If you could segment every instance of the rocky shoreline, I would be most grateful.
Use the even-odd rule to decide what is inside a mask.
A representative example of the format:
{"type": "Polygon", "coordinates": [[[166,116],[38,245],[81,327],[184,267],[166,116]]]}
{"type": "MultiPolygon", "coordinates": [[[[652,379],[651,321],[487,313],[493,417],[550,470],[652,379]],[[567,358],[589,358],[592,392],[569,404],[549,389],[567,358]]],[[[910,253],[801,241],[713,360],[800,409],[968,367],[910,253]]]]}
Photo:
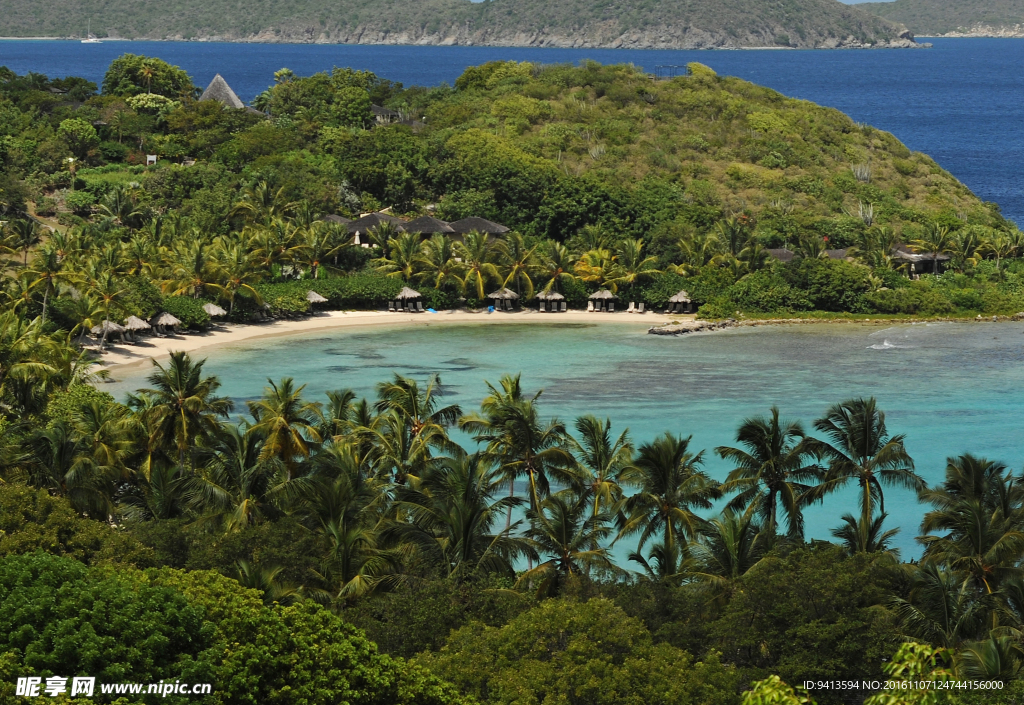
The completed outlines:
{"type": "Polygon", "coordinates": [[[1024,321],[1024,311],[1008,316],[983,316],[979,315],[974,318],[948,318],[950,317],[924,319],[911,317],[895,319],[846,319],[842,318],[820,319],[810,319],[804,318],[739,320],[732,318],[716,321],[690,320],[681,320],[650,327],[647,334],[675,336],[691,333],[715,331],[738,327],[752,327],[774,325],[812,324],[833,323],[861,323],[894,324],[926,321],[927,322],[989,322],[1024,321]]]}

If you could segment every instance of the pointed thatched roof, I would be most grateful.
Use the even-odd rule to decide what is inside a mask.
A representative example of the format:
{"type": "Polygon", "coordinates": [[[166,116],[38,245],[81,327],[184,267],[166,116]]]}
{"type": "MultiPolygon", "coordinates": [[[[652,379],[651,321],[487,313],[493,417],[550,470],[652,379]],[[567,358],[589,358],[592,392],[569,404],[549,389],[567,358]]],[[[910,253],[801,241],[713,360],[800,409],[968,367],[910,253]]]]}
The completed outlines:
{"type": "Polygon", "coordinates": [[[681,290],[676,294],[669,299],[669,303],[691,303],[692,301],[688,294],[685,290],[681,290]]]}
{"type": "Polygon", "coordinates": [[[118,334],[124,332],[125,328],[120,325],[109,320],[104,320],[101,325],[94,326],[91,330],[92,334],[99,335],[103,333],[105,329],[108,334],[113,333],[118,334]]]}
{"type": "Polygon", "coordinates": [[[171,314],[166,312],[162,312],[149,321],[152,325],[165,326],[173,326],[180,325],[181,321],[171,314]]]}
{"type": "Polygon", "coordinates": [[[384,223],[392,223],[398,231],[404,232],[405,221],[399,218],[383,213],[371,213],[349,223],[348,228],[349,233],[364,233],[384,223]]]}
{"type": "Polygon", "coordinates": [[[503,300],[515,300],[519,298],[519,295],[515,292],[507,288],[504,288],[500,290],[489,294],[488,293],[487,298],[503,300]]]}
{"type": "Polygon", "coordinates": [[[433,234],[437,233],[450,234],[455,232],[448,223],[429,216],[421,216],[403,225],[405,232],[421,234],[433,234]]]}
{"type": "Polygon", "coordinates": [[[317,292],[311,290],[307,292],[306,299],[309,303],[313,304],[320,303],[325,303],[329,300],[317,292]]]}
{"type": "Polygon", "coordinates": [[[135,316],[130,316],[125,320],[124,329],[130,331],[151,329],[151,325],[145,321],[135,316]]]}
{"type": "Polygon", "coordinates": [[[220,74],[218,72],[215,76],[200,98],[200,101],[211,100],[217,101],[230,108],[241,109],[245,107],[244,105],[220,74]]]}
{"type": "Polygon", "coordinates": [[[552,291],[542,291],[537,294],[536,298],[540,300],[551,301],[564,300],[565,298],[562,294],[552,291]]]}
{"type": "Polygon", "coordinates": [[[209,315],[213,317],[225,316],[228,312],[221,307],[213,303],[205,303],[202,308],[209,315]]]}
{"type": "Polygon", "coordinates": [[[500,235],[509,232],[509,228],[503,225],[478,217],[470,217],[449,223],[453,232],[461,234],[467,234],[473,231],[491,235],[500,235]]]}
{"type": "Polygon", "coordinates": [[[615,299],[619,298],[615,294],[606,289],[601,289],[588,297],[592,300],[598,300],[615,299]]]}
{"type": "Polygon", "coordinates": [[[403,299],[421,298],[421,294],[417,291],[408,287],[403,287],[403,288],[396,297],[396,299],[403,299]]]}

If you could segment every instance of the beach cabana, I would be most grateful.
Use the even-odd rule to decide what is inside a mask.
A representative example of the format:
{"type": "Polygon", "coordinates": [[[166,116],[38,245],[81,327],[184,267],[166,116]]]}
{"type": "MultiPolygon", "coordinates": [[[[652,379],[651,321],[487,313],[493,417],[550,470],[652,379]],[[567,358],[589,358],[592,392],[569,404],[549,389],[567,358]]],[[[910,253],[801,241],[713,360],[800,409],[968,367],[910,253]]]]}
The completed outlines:
{"type": "Polygon", "coordinates": [[[205,312],[212,317],[219,317],[227,315],[227,311],[221,307],[213,303],[205,303],[202,308],[205,312]]]}
{"type": "Polygon", "coordinates": [[[409,287],[404,287],[396,297],[394,301],[389,301],[389,311],[395,311],[422,312],[424,308],[421,300],[422,296],[419,292],[409,287]]]}
{"type": "Polygon", "coordinates": [[[542,291],[536,295],[539,302],[538,310],[541,312],[562,312],[566,311],[566,305],[565,298],[562,294],[552,291],[542,291]]]}
{"type": "Polygon", "coordinates": [[[151,325],[156,329],[158,337],[164,335],[168,326],[173,328],[181,324],[181,321],[171,314],[166,312],[162,312],[150,320],[151,325]]]}
{"type": "Polygon", "coordinates": [[[494,307],[498,310],[506,310],[510,311],[514,309],[515,305],[515,301],[519,300],[519,295],[515,292],[507,288],[506,288],[487,294],[487,298],[492,299],[494,307]]]}
{"type": "Polygon", "coordinates": [[[101,324],[91,328],[91,333],[95,336],[103,338],[108,341],[109,341],[111,334],[120,335],[123,342],[124,327],[110,320],[104,320],[101,324]]]}
{"type": "Polygon", "coordinates": [[[354,236],[353,244],[360,245],[370,245],[366,236],[369,231],[386,223],[391,224],[399,232],[404,232],[405,221],[392,215],[380,212],[366,214],[355,220],[348,223],[348,232],[354,236]]]}
{"type": "Polygon", "coordinates": [[[474,231],[482,233],[488,236],[496,236],[503,235],[509,232],[509,228],[501,224],[497,223],[478,217],[470,217],[449,223],[453,232],[452,239],[460,241],[464,240],[464,236],[469,233],[474,231]]]}
{"type": "Polygon", "coordinates": [[[693,307],[693,303],[686,290],[681,290],[670,298],[665,313],[687,313],[692,312],[693,307]]]}
{"type": "Polygon", "coordinates": [[[129,316],[124,323],[124,330],[128,332],[133,342],[134,342],[136,333],[143,330],[147,330],[151,329],[151,325],[144,320],[135,316],[129,316]]]}
{"type": "Polygon", "coordinates": [[[592,310],[600,312],[601,311],[614,312],[614,302],[618,297],[613,293],[607,289],[601,289],[590,295],[588,305],[588,311],[592,310]]]}
{"type": "Polygon", "coordinates": [[[422,235],[443,234],[451,235],[455,232],[447,222],[428,216],[422,216],[404,224],[403,228],[405,232],[414,233],[422,235]]]}
{"type": "Polygon", "coordinates": [[[311,304],[318,304],[327,303],[328,299],[317,292],[312,290],[309,290],[306,295],[306,300],[311,304]]]}

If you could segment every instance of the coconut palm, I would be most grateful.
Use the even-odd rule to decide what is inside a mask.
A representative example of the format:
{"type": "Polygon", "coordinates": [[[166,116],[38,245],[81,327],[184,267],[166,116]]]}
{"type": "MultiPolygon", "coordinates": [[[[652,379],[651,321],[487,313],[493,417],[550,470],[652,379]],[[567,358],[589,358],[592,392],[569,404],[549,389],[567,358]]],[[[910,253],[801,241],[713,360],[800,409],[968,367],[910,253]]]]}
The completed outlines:
{"type": "Polygon", "coordinates": [[[577,460],[580,477],[579,481],[585,494],[593,498],[593,515],[613,511],[614,506],[621,500],[623,492],[620,482],[622,475],[631,464],[634,449],[627,428],[613,442],[611,434],[611,419],[603,421],[592,415],[585,415],[577,419],[575,423],[578,439],[570,439],[573,452],[577,460]]]}
{"type": "Polygon", "coordinates": [[[23,266],[27,266],[29,249],[35,245],[41,243],[43,228],[33,220],[26,219],[24,220],[16,220],[8,224],[9,238],[10,246],[17,250],[21,250],[23,259],[23,266]]]}
{"type": "Polygon", "coordinates": [[[308,268],[313,279],[320,279],[321,271],[328,265],[324,264],[331,260],[336,260],[338,254],[346,248],[352,246],[352,239],[343,228],[335,224],[321,222],[317,222],[303,230],[296,260],[308,268]]]}
{"type": "Polygon", "coordinates": [[[898,236],[892,228],[876,225],[859,232],[857,242],[848,251],[848,256],[856,257],[865,265],[877,269],[881,268],[888,269],[892,267],[892,255],[899,242],[898,236]]]}
{"type": "Polygon", "coordinates": [[[555,241],[550,241],[539,251],[536,268],[537,281],[542,284],[542,291],[563,293],[569,284],[576,279],[573,270],[575,260],[565,246],[555,241]]]}
{"type": "Polygon", "coordinates": [[[414,233],[403,233],[389,241],[389,247],[387,256],[383,255],[371,262],[380,272],[385,274],[389,277],[402,279],[407,282],[411,282],[419,268],[422,257],[422,245],[419,235],[414,233]]]}
{"type": "Polygon", "coordinates": [[[438,401],[440,396],[441,378],[435,374],[428,379],[426,387],[422,390],[416,381],[396,373],[392,381],[379,383],[376,388],[378,400],[375,405],[375,410],[379,412],[393,411],[407,422],[413,435],[433,436],[439,434],[446,437],[448,428],[457,422],[463,411],[458,405],[439,406],[438,401]]]}
{"type": "Polygon", "coordinates": [[[112,510],[111,496],[114,488],[113,478],[96,472],[96,466],[88,461],[89,449],[87,443],[79,438],[72,424],[63,420],[58,420],[46,427],[34,431],[26,440],[24,453],[15,459],[14,465],[24,471],[30,484],[46,489],[51,493],[66,498],[76,511],[97,518],[106,518],[112,510]]]}
{"type": "Polygon", "coordinates": [[[184,469],[176,465],[156,466],[147,476],[137,475],[126,491],[119,496],[119,513],[135,521],[169,520],[182,517],[187,509],[187,500],[186,489],[188,477],[184,469]]]}
{"type": "Polygon", "coordinates": [[[757,565],[766,553],[768,543],[755,519],[755,513],[749,508],[741,513],[727,509],[720,515],[707,521],[699,537],[688,546],[692,560],[687,576],[717,596],[727,596],[737,580],[757,565]]]}
{"type": "Polygon", "coordinates": [[[841,519],[843,523],[838,527],[830,530],[831,535],[839,541],[849,554],[862,553],[888,553],[898,558],[899,550],[891,547],[890,543],[900,531],[898,528],[883,531],[883,524],[889,514],[882,512],[865,526],[865,519],[863,515],[856,517],[851,514],[844,514],[841,519]]]}
{"type": "Polygon", "coordinates": [[[148,214],[148,210],[138,202],[138,196],[135,189],[125,184],[119,184],[106,193],[100,200],[96,207],[97,214],[101,216],[103,225],[110,226],[126,227],[133,230],[140,226],[148,214]]]}
{"type": "Polygon", "coordinates": [[[218,282],[205,285],[221,294],[229,303],[229,313],[232,313],[236,299],[240,295],[251,299],[260,307],[264,301],[255,286],[261,279],[254,258],[246,247],[237,240],[218,239],[214,244],[211,268],[212,277],[218,282]]]}
{"type": "Polygon", "coordinates": [[[958,649],[966,642],[979,638],[985,632],[985,624],[995,602],[988,596],[979,596],[972,586],[970,577],[965,577],[945,566],[930,561],[919,565],[906,566],[910,579],[910,590],[907,598],[895,597],[890,599],[889,606],[896,616],[906,640],[922,641],[946,648],[958,649]]]}
{"type": "Polygon", "coordinates": [[[458,259],[451,239],[442,234],[434,234],[422,247],[420,257],[417,264],[419,270],[416,276],[418,280],[429,285],[438,290],[447,289],[462,293],[465,289],[465,282],[462,276],[466,267],[458,259]]]}
{"type": "Polygon", "coordinates": [[[721,496],[720,486],[701,469],[704,451],[693,453],[688,446],[692,437],[682,438],[666,432],[653,441],[641,445],[633,463],[624,469],[621,476],[622,483],[636,488],[636,492],[625,500],[619,522],[619,531],[616,540],[639,533],[636,555],[641,555],[646,544],[657,536],[666,556],[683,557],[688,539],[696,539],[704,521],[695,513],[695,509],[711,509],[714,500],[721,496]]]}
{"type": "Polygon", "coordinates": [[[535,585],[538,596],[553,596],[559,594],[567,582],[580,579],[594,570],[616,572],[617,568],[613,562],[604,543],[611,532],[607,515],[592,516],[588,499],[566,490],[545,498],[538,506],[527,509],[528,528],[525,533],[541,557],[548,556],[546,560],[520,574],[517,585],[535,585]]]}
{"type": "Polygon", "coordinates": [[[955,239],[948,228],[930,223],[925,226],[922,236],[909,243],[917,250],[924,253],[931,254],[933,266],[932,273],[938,275],[938,256],[951,253],[955,245],[955,239]]]}
{"type": "Polygon", "coordinates": [[[493,249],[489,244],[487,235],[476,231],[472,231],[466,235],[463,242],[456,243],[455,247],[457,255],[463,260],[464,270],[464,280],[466,289],[474,294],[476,298],[480,300],[484,299],[489,282],[501,280],[497,267],[493,261],[494,255],[493,249]]]}
{"type": "Polygon", "coordinates": [[[197,232],[173,245],[171,249],[166,252],[167,262],[164,282],[162,287],[165,293],[171,295],[187,295],[197,299],[202,297],[207,287],[216,284],[217,276],[215,265],[210,246],[201,237],[197,232]]]}
{"type": "Polygon", "coordinates": [[[32,288],[43,289],[43,298],[41,320],[45,324],[49,300],[56,293],[58,285],[70,282],[72,277],[64,268],[64,261],[59,257],[57,249],[50,243],[40,248],[33,259],[31,267],[27,272],[32,288]]]}
{"type": "Polygon", "coordinates": [[[947,459],[946,478],[939,486],[922,490],[919,496],[922,501],[933,505],[934,509],[926,513],[921,527],[922,535],[918,540],[925,546],[925,559],[945,564],[967,576],[973,586],[987,594],[993,594],[1004,581],[1021,577],[1020,557],[1024,552],[1024,488],[1016,477],[1008,474],[1005,465],[969,454],[947,459]]]}
{"type": "Polygon", "coordinates": [[[166,368],[154,359],[153,366],[157,369],[147,378],[151,388],[139,390],[139,394],[147,396],[150,402],[146,404],[145,420],[153,441],[157,445],[177,451],[179,465],[185,466],[186,454],[200,442],[214,437],[219,428],[216,417],[227,417],[233,407],[233,403],[229,398],[215,396],[221,382],[214,376],[203,376],[204,359],[195,363],[188,353],[177,351],[171,353],[166,368]]]}
{"type": "MultiPolygon", "coordinates": [[[[121,302],[127,292],[122,282],[114,277],[114,275],[108,272],[92,280],[89,287],[89,293],[94,296],[103,314],[104,321],[110,321],[114,313],[119,310],[121,302]]],[[[105,347],[109,328],[101,322],[102,329],[100,347],[105,347]]]]}
{"type": "Polygon", "coordinates": [[[230,214],[232,217],[239,216],[248,222],[260,224],[269,224],[272,220],[287,217],[291,214],[298,204],[288,201],[283,186],[275,190],[265,180],[246,185],[242,190],[241,198],[233,207],[230,214]]]}
{"type": "Polygon", "coordinates": [[[303,401],[302,395],[305,385],[295,387],[293,377],[284,377],[278,384],[269,378],[262,399],[248,402],[248,408],[255,421],[250,431],[264,438],[260,459],[265,462],[275,459],[283,464],[288,478],[294,477],[298,461],[309,457],[312,447],[322,441],[317,429],[318,423],[322,419],[319,403],[303,401]]]}
{"type": "Polygon", "coordinates": [[[812,486],[806,483],[819,479],[821,469],[810,462],[811,457],[806,443],[804,430],[800,422],[782,422],[778,407],[772,407],[769,416],[744,419],[737,432],[737,441],[743,448],[721,446],[714,449],[718,455],[735,466],[721,488],[724,493],[737,492],[727,506],[734,510],[742,510],[752,506],[769,536],[775,536],[780,505],[786,516],[788,537],[798,540],[804,539],[802,507],[807,503],[806,495],[812,486]]]}
{"type": "Polygon", "coordinates": [[[606,282],[613,291],[621,288],[628,290],[662,272],[656,268],[657,257],[643,255],[644,244],[642,239],[625,239],[616,245],[616,266],[614,276],[606,282]]]}
{"type": "Polygon", "coordinates": [[[959,654],[957,669],[959,677],[972,680],[1012,682],[1018,677],[1024,664],[1024,652],[1019,641],[1013,637],[991,635],[985,640],[966,644],[959,654]]]}
{"type": "Polygon", "coordinates": [[[521,298],[525,300],[532,299],[534,292],[534,284],[532,279],[537,263],[536,252],[539,246],[528,247],[523,236],[515,232],[510,232],[497,242],[495,249],[498,263],[503,273],[502,286],[507,287],[513,286],[521,298]]]}
{"type": "Polygon", "coordinates": [[[1018,248],[1018,244],[1006,233],[999,230],[983,243],[979,245],[978,249],[982,252],[992,256],[996,261],[997,269],[997,273],[1001,274],[1001,261],[1015,254],[1018,248]]]}
{"type": "Polygon", "coordinates": [[[279,566],[264,566],[240,559],[236,564],[236,578],[243,587],[259,591],[265,604],[270,605],[277,603],[284,605],[292,604],[302,595],[302,589],[282,582],[279,578],[283,568],[279,566]]]}
{"type": "MultiPolygon", "coordinates": [[[[924,481],[915,473],[913,460],[904,448],[904,435],[889,436],[885,421],[885,414],[877,408],[876,400],[872,397],[847,400],[829,408],[823,417],[814,422],[815,429],[824,435],[827,440],[808,439],[804,445],[808,450],[827,462],[827,470],[820,483],[807,494],[807,501],[820,500],[827,494],[845,487],[853,481],[859,484],[861,498],[861,517],[853,524],[866,532],[872,527],[876,500],[881,513],[885,513],[883,486],[902,487],[917,492],[925,487],[924,481]]],[[[866,535],[858,541],[863,545],[869,544],[866,535]]]]}
{"type": "Polygon", "coordinates": [[[669,271],[682,275],[692,275],[711,262],[722,250],[722,244],[714,231],[707,232],[690,232],[676,240],[675,247],[678,252],[679,263],[669,267],[669,271]]]}
{"type": "Polygon", "coordinates": [[[611,250],[602,248],[587,251],[575,262],[574,269],[576,275],[581,281],[599,286],[604,286],[616,292],[615,279],[618,273],[617,263],[614,255],[611,250]]]}

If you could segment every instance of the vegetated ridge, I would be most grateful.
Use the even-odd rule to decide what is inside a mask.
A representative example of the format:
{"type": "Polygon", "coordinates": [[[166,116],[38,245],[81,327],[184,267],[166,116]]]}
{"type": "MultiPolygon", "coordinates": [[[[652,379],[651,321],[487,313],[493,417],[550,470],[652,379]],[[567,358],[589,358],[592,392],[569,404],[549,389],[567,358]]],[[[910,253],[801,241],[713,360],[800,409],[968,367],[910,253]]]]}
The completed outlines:
{"type": "Polygon", "coordinates": [[[5,21],[0,34],[17,37],[79,37],[89,21],[97,36],[135,39],[377,44],[395,44],[688,49],[758,47],[829,48],[848,47],[917,47],[906,28],[835,0],[714,0],[687,0],[677,3],[666,0],[647,0],[637,4],[608,0],[589,2],[582,0],[490,0],[476,4],[466,0],[416,0],[412,2],[349,0],[333,3],[317,0],[283,4],[259,0],[243,5],[223,0],[160,0],[73,0],[56,13],[48,6],[27,0],[1,0],[0,5],[5,21]]]}
{"type": "Polygon", "coordinates": [[[905,24],[913,33],[929,36],[975,36],[1024,37],[1024,0],[965,0],[958,2],[947,2],[943,0],[897,0],[893,2],[862,3],[856,6],[886,19],[905,24]]]}

